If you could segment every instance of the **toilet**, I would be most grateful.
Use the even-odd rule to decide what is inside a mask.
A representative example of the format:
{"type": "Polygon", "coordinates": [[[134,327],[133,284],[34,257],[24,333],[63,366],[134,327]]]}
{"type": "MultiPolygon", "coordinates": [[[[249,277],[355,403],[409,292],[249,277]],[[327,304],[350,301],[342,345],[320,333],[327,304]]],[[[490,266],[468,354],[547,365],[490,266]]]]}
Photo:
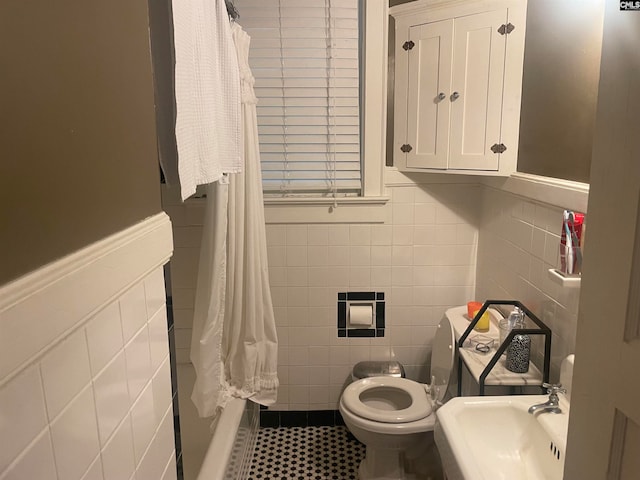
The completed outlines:
{"type": "Polygon", "coordinates": [[[365,458],[360,464],[358,472],[360,480],[417,480],[429,478],[428,470],[440,469],[439,465],[428,465],[431,456],[431,463],[438,462],[433,441],[433,431],[435,423],[435,410],[451,397],[449,383],[455,360],[455,340],[453,328],[446,316],[438,326],[433,345],[431,364],[431,385],[426,385],[405,378],[402,366],[396,362],[362,362],[354,367],[353,377],[361,377],[348,385],[340,398],[339,410],[347,427],[354,436],[366,446],[365,458]]]}

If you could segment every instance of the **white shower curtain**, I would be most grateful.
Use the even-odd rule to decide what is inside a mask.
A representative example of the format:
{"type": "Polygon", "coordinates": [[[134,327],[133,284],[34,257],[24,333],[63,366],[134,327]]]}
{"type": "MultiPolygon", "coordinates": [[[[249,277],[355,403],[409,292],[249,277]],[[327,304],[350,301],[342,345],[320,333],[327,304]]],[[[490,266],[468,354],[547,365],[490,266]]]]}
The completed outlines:
{"type": "Polygon", "coordinates": [[[232,28],[240,68],[245,165],[244,173],[228,175],[228,185],[221,182],[209,185],[200,259],[191,348],[191,360],[196,371],[196,380],[192,397],[201,417],[212,417],[232,397],[248,398],[260,404],[268,405],[275,402],[278,384],[277,371],[277,337],[268,276],[265,225],[256,112],[256,99],[253,88],[254,80],[248,65],[250,36],[235,23],[232,28]]]}

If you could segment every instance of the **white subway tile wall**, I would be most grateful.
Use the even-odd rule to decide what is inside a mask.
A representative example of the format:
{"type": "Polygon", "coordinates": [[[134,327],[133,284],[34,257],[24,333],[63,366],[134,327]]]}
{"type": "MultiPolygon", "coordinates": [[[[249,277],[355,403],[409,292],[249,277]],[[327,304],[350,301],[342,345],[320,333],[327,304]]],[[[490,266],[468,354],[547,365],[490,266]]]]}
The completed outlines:
{"type": "MultiPolygon", "coordinates": [[[[463,304],[474,298],[477,242],[480,213],[479,195],[481,187],[473,184],[431,184],[393,187],[388,189],[392,199],[387,206],[391,220],[389,224],[267,224],[267,245],[271,286],[279,340],[279,376],[281,385],[275,410],[336,409],[339,396],[355,362],[373,359],[397,359],[405,365],[409,378],[428,381],[431,343],[436,328],[446,309],[463,304]],[[385,293],[386,309],[386,329],[384,338],[337,338],[337,293],[345,291],[376,291],[385,293]]],[[[188,363],[198,253],[204,200],[197,200],[181,204],[173,192],[166,188],[163,192],[163,204],[173,223],[175,251],[171,264],[178,362],[188,363]]]]}
{"type": "MultiPolygon", "coordinates": [[[[552,329],[551,370],[551,381],[559,381],[560,362],[570,353],[574,353],[580,288],[564,288],[551,280],[547,273],[548,268],[558,268],[559,248],[563,209],[527,200],[509,193],[487,188],[482,190],[482,218],[478,249],[477,294],[478,299],[495,298],[519,299],[552,329]]],[[[542,348],[539,344],[536,354],[537,365],[542,365],[542,348]]]]}
{"type": "MultiPolygon", "coordinates": [[[[390,224],[268,224],[267,231],[270,278],[279,339],[279,376],[281,385],[275,410],[334,409],[354,362],[372,359],[397,359],[407,367],[408,377],[428,381],[431,345],[437,325],[448,307],[464,304],[471,299],[481,301],[490,298],[521,300],[553,330],[551,380],[558,380],[560,360],[575,349],[579,288],[563,289],[548,278],[547,269],[557,266],[562,209],[525,199],[512,194],[473,184],[426,184],[390,187],[390,224]],[[337,291],[384,291],[387,307],[387,329],[383,338],[338,338],[336,327],[337,291]]],[[[204,200],[181,205],[166,188],[162,198],[173,221],[176,252],[172,264],[181,274],[172,278],[176,326],[176,341],[179,362],[188,363],[197,261],[197,240],[200,235],[204,200]]],[[[536,362],[542,363],[540,346],[534,351],[536,362]]]]}
{"type": "Polygon", "coordinates": [[[65,338],[47,347],[45,353],[0,387],[0,438],[8,439],[0,450],[0,479],[80,479],[85,480],[172,479],[176,478],[173,431],[173,418],[163,272],[161,266],[65,338]]]}

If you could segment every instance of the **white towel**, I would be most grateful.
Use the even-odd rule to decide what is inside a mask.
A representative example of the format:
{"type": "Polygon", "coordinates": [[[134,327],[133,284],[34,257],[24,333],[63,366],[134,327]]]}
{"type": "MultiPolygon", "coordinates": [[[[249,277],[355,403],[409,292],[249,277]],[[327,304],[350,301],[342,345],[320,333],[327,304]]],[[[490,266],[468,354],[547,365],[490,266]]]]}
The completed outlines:
{"type": "Polygon", "coordinates": [[[181,194],[183,200],[195,193],[196,186],[217,181],[226,173],[238,173],[242,171],[243,161],[241,126],[241,105],[239,71],[236,53],[224,0],[172,0],[173,13],[175,56],[176,136],[181,194]]]}

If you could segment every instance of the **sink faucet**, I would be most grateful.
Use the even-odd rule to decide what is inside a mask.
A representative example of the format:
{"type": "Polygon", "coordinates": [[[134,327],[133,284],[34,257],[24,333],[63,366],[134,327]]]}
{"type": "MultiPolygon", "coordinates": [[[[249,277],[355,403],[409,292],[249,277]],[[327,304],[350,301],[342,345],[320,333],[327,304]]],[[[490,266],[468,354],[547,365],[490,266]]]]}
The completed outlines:
{"type": "Polygon", "coordinates": [[[558,393],[566,393],[566,389],[562,388],[562,384],[555,384],[543,383],[542,387],[547,388],[547,393],[549,394],[549,398],[547,402],[542,403],[533,405],[528,409],[528,413],[533,414],[537,411],[542,411],[552,413],[560,413],[562,412],[559,406],[559,400],[558,393]]]}

